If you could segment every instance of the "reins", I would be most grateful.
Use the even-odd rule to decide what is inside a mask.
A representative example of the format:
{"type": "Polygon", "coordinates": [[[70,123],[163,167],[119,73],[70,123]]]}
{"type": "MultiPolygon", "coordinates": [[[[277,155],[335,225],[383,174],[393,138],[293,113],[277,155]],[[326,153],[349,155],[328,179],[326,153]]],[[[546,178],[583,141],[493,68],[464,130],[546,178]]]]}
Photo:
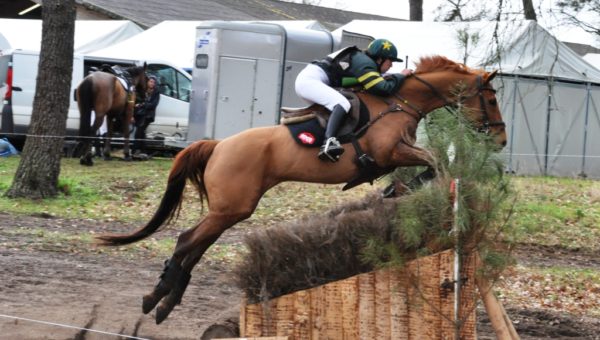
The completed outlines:
{"type": "MultiPolygon", "coordinates": [[[[491,91],[496,94],[496,90],[488,86],[484,86],[482,76],[478,75],[476,79],[476,90],[473,94],[466,96],[460,96],[460,102],[475,96],[479,96],[480,106],[480,110],[483,116],[483,123],[477,130],[488,135],[490,131],[490,127],[495,126],[505,126],[504,121],[490,121],[489,115],[483,94],[483,91],[491,91]]],[[[412,74],[413,77],[428,87],[434,95],[443,101],[443,107],[449,112],[455,116],[457,116],[458,112],[450,108],[457,103],[449,100],[430,83],[415,74],[412,74]]],[[[397,94],[393,96],[409,107],[418,114],[420,119],[424,118],[426,114],[419,108],[414,105],[410,104],[408,100],[397,94]]],[[[401,107],[400,105],[400,111],[404,111],[401,107]]]]}
{"type": "MultiPolygon", "coordinates": [[[[373,158],[365,153],[358,142],[357,137],[387,114],[394,112],[402,111],[407,113],[418,122],[425,117],[427,113],[417,106],[411,103],[405,98],[396,93],[394,96],[399,102],[385,98],[382,99],[388,106],[386,110],[379,112],[376,117],[370,120],[364,125],[352,134],[351,142],[356,152],[356,160],[359,170],[359,175],[344,186],[343,190],[347,190],[365,181],[372,183],[372,181],[386,171],[378,166],[373,158]],[[409,107],[413,113],[404,109],[403,105],[409,107]],[[414,112],[418,115],[414,117],[414,112]]],[[[476,84],[477,88],[473,94],[468,96],[462,96],[459,101],[471,98],[478,95],[480,100],[480,110],[483,115],[483,124],[477,129],[481,132],[489,134],[491,126],[506,125],[501,121],[490,121],[488,112],[483,94],[483,91],[491,91],[495,92],[494,88],[484,86],[482,76],[478,74],[476,84]]],[[[429,88],[434,95],[443,101],[443,107],[452,114],[458,117],[458,112],[450,109],[450,106],[456,105],[456,103],[447,99],[440,91],[431,84],[417,75],[413,74],[412,76],[429,88]]]]}

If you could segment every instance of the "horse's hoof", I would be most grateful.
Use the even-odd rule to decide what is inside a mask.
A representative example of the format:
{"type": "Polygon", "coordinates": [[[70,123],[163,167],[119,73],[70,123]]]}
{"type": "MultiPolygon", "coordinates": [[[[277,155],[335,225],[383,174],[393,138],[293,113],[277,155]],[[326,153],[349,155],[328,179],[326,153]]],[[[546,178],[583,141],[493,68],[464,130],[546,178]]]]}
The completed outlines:
{"type": "Polygon", "coordinates": [[[143,296],[142,310],[144,314],[148,314],[158,303],[162,297],[158,298],[152,293],[147,295],[143,296]]]}
{"type": "Polygon", "coordinates": [[[185,271],[181,273],[179,280],[175,284],[168,296],[166,296],[157,308],[156,313],[156,323],[159,324],[166,319],[175,306],[180,304],[184,293],[188,285],[191,278],[190,274],[185,271]]]}
{"type": "Polygon", "coordinates": [[[394,198],[402,196],[408,193],[410,189],[403,183],[401,182],[393,182],[385,188],[384,189],[381,194],[382,198],[394,198]]]}
{"type": "Polygon", "coordinates": [[[81,158],[80,161],[80,165],[89,166],[93,166],[93,161],[91,159],[87,159],[81,158]]]}
{"type": "Polygon", "coordinates": [[[170,302],[168,298],[164,301],[157,307],[155,319],[157,325],[163,322],[174,308],[175,304],[171,303],[170,302]]]}

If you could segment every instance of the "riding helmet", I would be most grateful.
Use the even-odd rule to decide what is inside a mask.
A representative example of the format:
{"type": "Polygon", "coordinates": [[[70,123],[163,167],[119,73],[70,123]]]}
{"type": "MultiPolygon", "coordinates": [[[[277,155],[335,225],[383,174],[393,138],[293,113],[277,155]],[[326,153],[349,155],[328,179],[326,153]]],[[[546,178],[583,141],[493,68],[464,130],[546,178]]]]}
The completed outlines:
{"type": "Polygon", "coordinates": [[[380,58],[385,59],[389,59],[395,61],[402,62],[403,60],[397,57],[397,50],[393,43],[386,39],[376,39],[371,42],[368,46],[366,52],[368,55],[375,59],[380,58]]]}

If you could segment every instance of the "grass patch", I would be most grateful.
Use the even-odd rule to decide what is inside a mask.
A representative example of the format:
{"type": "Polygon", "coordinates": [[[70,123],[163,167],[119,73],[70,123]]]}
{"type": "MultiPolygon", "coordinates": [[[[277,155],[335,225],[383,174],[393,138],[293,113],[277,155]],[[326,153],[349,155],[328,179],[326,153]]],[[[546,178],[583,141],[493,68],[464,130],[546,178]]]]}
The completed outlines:
{"type": "MultiPolygon", "coordinates": [[[[146,222],[153,214],[163,194],[172,159],[158,158],[143,162],[99,161],[92,167],[82,167],[77,159],[63,159],[59,181],[60,193],[57,198],[33,201],[21,199],[9,199],[1,195],[10,187],[20,157],[0,158],[0,211],[13,214],[43,213],[62,218],[86,218],[101,221],[121,221],[127,223],[146,222]]],[[[510,222],[517,242],[547,245],[557,245],[568,248],[598,249],[600,242],[600,181],[564,178],[542,177],[521,177],[515,176],[512,180],[517,196],[514,215],[510,222]]],[[[254,215],[246,221],[240,223],[239,227],[258,226],[270,226],[308,214],[324,211],[345,201],[359,199],[369,192],[384,185],[383,180],[374,186],[362,185],[346,192],[341,191],[342,185],[330,185],[288,182],[280,184],[268,192],[260,202],[254,215]]],[[[187,187],[179,221],[174,221],[174,229],[187,229],[195,225],[201,217],[200,202],[193,188],[187,187]]]]}
{"type": "Polygon", "coordinates": [[[166,176],[171,165],[172,159],[156,159],[146,162],[130,162],[114,161],[110,162],[98,161],[94,167],[84,167],[79,164],[79,159],[61,159],[61,171],[58,184],[59,194],[56,198],[39,200],[15,199],[9,199],[3,196],[4,192],[10,187],[18,164],[19,157],[11,157],[0,161],[0,211],[22,214],[45,213],[54,216],[66,218],[88,218],[100,220],[140,221],[145,219],[144,211],[153,208],[159,197],[158,192],[165,186],[166,176]]]}
{"type": "Polygon", "coordinates": [[[557,245],[566,248],[579,248],[598,249],[600,242],[600,181],[565,178],[541,177],[515,177],[513,181],[518,195],[512,222],[517,242],[539,244],[552,246],[557,245]]]}

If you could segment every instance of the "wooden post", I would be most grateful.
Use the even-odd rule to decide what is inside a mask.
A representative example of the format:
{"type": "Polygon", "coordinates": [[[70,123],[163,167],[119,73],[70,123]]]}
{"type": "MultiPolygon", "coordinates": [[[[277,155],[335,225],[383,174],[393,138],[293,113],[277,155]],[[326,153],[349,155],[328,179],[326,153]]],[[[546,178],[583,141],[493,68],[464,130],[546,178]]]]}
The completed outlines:
{"type": "Polygon", "coordinates": [[[520,338],[502,305],[497,299],[492,290],[492,286],[486,278],[476,277],[476,283],[486,310],[498,340],[519,340],[520,338]]]}

